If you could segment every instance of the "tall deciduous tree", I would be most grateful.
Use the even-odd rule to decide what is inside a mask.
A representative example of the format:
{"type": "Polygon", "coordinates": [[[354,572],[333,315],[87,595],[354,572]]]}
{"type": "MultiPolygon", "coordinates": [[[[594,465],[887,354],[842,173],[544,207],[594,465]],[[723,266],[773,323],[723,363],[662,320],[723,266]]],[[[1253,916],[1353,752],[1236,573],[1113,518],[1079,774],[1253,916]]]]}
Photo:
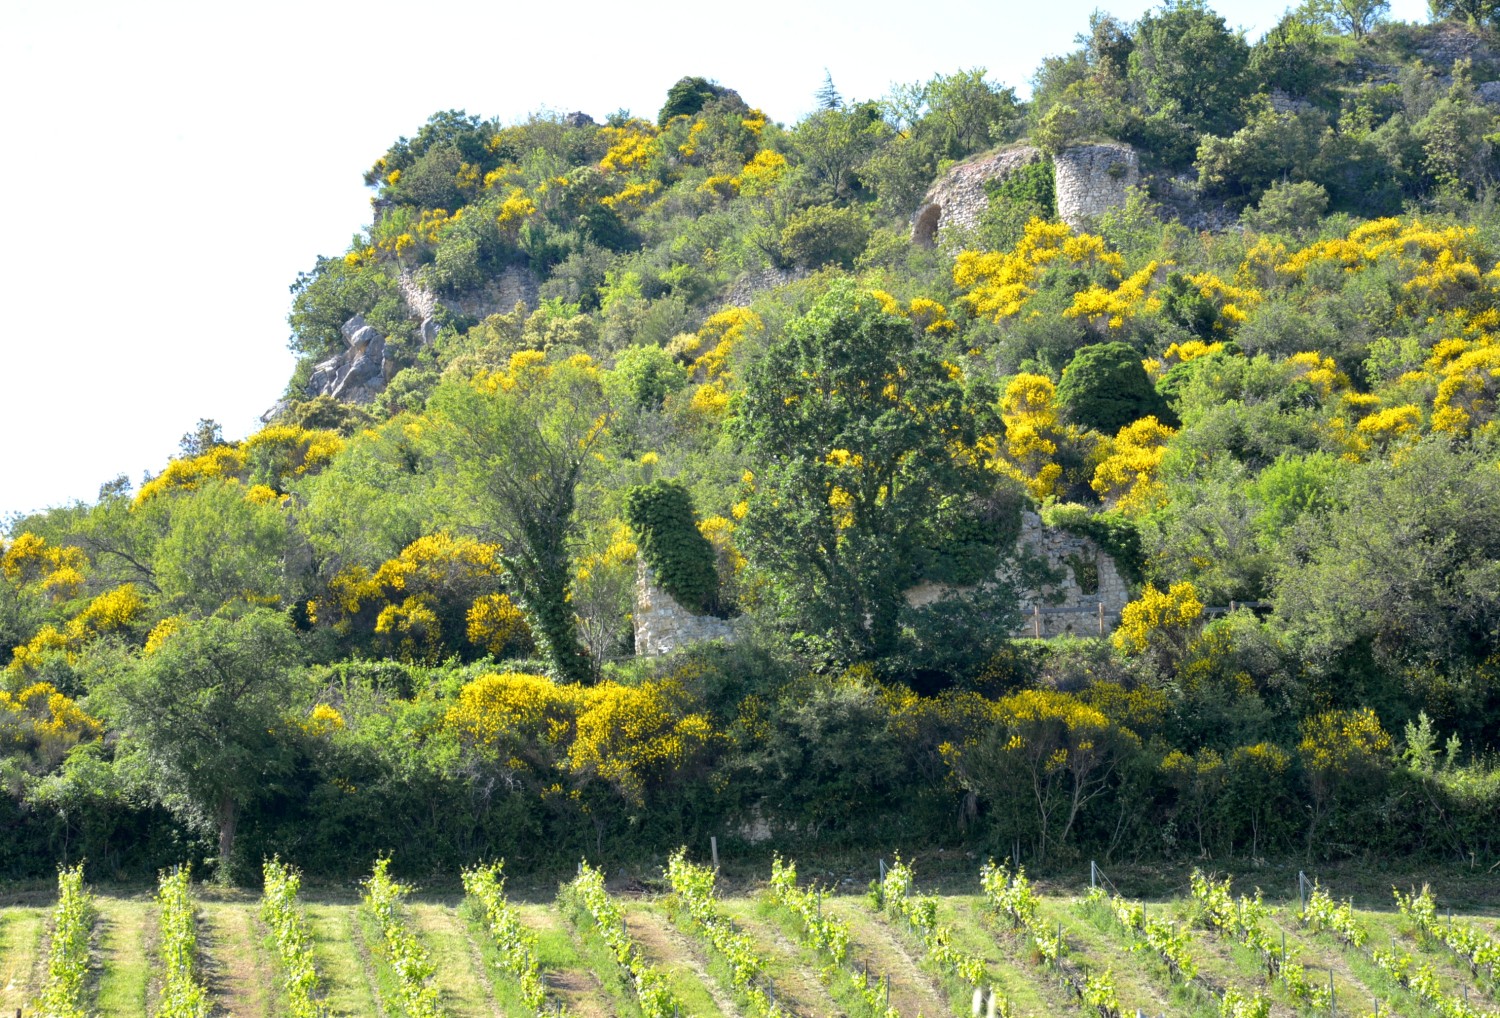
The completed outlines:
{"type": "Polygon", "coordinates": [[[992,481],[971,451],[981,429],[964,392],[909,319],[885,311],[879,298],[847,282],[835,285],[773,345],[751,373],[741,409],[742,435],[758,468],[746,523],[749,547],[784,607],[812,632],[826,633],[837,653],[862,660],[887,655],[896,648],[903,590],[917,579],[926,550],[939,543],[938,523],[944,506],[984,491],[992,481]]]}
{"type": "Polygon", "coordinates": [[[119,669],[101,692],[130,739],[146,757],[151,778],[163,803],[187,823],[217,833],[220,871],[232,866],[238,818],[247,803],[288,772],[291,762],[289,743],[278,736],[287,708],[293,701],[293,669],[300,657],[296,638],[286,616],[262,607],[237,617],[220,616],[185,623],[127,668],[119,669]]]}
{"type": "Polygon", "coordinates": [[[591,674],[586,650],[581,645],[569,597],[570,569],[568,542],[574,519],[576,489],[612,416],[596,368],[585,356],[551,364],[525,353],[512,360],[510,369],[469,382],[450,382],[435,391],[431,404],[442,427],[437,441],[451,468],[452,487],[449,511],[458,526],[501,546],[500,561],[542,651],[560,676],[580,682],[591,674]]]}

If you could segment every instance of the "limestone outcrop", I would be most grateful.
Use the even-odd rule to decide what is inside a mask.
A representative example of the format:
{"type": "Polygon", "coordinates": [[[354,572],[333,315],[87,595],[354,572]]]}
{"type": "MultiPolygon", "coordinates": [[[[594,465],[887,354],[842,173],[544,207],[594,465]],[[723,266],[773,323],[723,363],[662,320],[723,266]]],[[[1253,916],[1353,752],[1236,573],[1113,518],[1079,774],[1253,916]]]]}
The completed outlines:
{"type": "Polygon", "coordinates": [[[341,331],[347,349],[314,366],[306,391],[308,396],[327,395],[343,402],[365,403],[373,400],[398,369],[387,350],[385,338],[360,315],[355,315],[343,325],[341,331]]]}

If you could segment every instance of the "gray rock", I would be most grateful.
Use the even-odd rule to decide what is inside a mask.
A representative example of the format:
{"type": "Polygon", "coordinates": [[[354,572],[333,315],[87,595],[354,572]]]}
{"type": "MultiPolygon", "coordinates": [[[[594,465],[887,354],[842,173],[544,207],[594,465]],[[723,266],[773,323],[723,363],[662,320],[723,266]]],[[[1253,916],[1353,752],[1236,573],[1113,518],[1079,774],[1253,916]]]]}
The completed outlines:
{"type": "Polygon", "coordinates": [[[1479,100],[1489,105],[1500,106],[1500,81],[1486,81],[1475,86],[1476,95],[1479,100]]]}
{"type": "Polygon", "coordinates": [[[346,321],[341,328],[341,333],[347,345],[349,344],[352,336],[368,325],[362,315],[357,314],[346,321]]]}
{"type": "Polygon", "coordinates": [[[418,333],[421,344],[425,346],[431,346],[435,341],[439,332],[439,326],[430,316],[423,319],[419,326],[418,333]]]}
{"type": "Polygon", "coordinates": [[[583,127],[594,126],[596,122],[587,114],[580,111],[575,111],[564,116],[564,124],[569,127],[583,127]]]}
{"type": "Polygon", "coordinates": [[[346,337],[346,341],[351,351],[357,353],[368,347],[376,341],[383,341],[379,333],[374,327],[365,325],[346,337]]]}

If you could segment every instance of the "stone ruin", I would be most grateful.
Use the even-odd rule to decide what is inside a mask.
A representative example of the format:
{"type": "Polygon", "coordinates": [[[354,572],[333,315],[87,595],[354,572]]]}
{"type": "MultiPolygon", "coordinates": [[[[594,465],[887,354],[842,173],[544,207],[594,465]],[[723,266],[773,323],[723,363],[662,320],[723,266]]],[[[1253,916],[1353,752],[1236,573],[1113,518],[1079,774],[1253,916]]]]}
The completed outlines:
{"type": "Polygon", "coordinates": [[[970,229],[977,227],[989,201],[987,186],[989,181],[1003,178],[1023,167],[1043,158],[1041,150],[1029,145],[1016,145],[965,160],[954,165],[929,188],[913,220],[912,241],[922,246],[933,247],[941,228],[951,226],[970,229]]]}
{"type": "MultiPolygon", "coordinates": [[[[995,576],[1004,583],[1021,574],[1023,559],[1042,567],[1050,579],[1033,588],[1018,591],[1022,617],[1012,635],[1016,637],[1106,636],[1117,627],[1123,607],[1130,601],[1130,589],[1111,556],[1088,537],[1046,526],[1037,513],[1025,510],[1015,551],[1000,564],[995,576]]],[[[944,584],[926,583],[906,591],[907,601],[915,607],[934,602],[955,589],[944,584]]]]}
{"type": "Polygon", "coordinates": [[[1130,145],[1119,143],[1101,143],[1071,147],[1059,153],[1054,159],[1054,184],[1059,218],[1075,230],[1085,228],[1109,209],[1123,207],[1129,188],[1140,183],[1138,155],[1130,145]]]}
{"type": "Polygon", "coordinates": [[[716,640],[734,641],[735,634],[732,620],[692,613],[656,583],[653,571],[643,560],[638,558],[633,619],[635,630],[635,653],[639,656],[660,656],[694,643],[716,640]]]}
{"type": "MultiPolygon", "coordinates": [[[[1024,559],[1041,566],[1050,579],[1034,588],[1020,590],[1021,620],[1012,634],[1016,637],[1103,636],[1113,632],[1119,623],[1121,612],[1130,599],[1130,588],[1112,558],[1090,538],[1045,525],[1037,513],[1025,510],[1015,551],[997,568],[996,577],[1004,582],[1018,576],[1024,559]]],[[[635,651],[638,656],[659,656],[694,643],[712,640],[735,641],[735,621],[692,613],[656,584],[651,568],[638,559],[634,608],[635,651]]],[[[928,582],[906,591],[906,600],[915,607],[938,600],[955,588],[928,582]]]]}
{"type": "MultiPolygon", "coordinates": [[[[1040,149],[1022,143],[957,163],[930,187],[913,218],[911,240],[918,246],[935,246],[940,232],[944,227],[976,228],[989,203],[988,182],[1001,179],[1044,157],[1040,149]]],[[[1098,143],[1071,147],[1054,157],[1054,187],[1059,218],[1074,229],[1083,229],[1109,209],[1124,205],[1129,188],[1140,183],[1139,157],[1131,146],[1121,143],[1098,143]]]]}

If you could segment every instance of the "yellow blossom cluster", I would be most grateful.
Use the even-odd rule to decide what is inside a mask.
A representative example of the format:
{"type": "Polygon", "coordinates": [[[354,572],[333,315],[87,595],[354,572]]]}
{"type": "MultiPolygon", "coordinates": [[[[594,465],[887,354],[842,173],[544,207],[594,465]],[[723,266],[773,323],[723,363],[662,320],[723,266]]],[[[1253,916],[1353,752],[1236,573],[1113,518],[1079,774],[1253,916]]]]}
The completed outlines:
{"type": "Polygon", "coordinates": [[[1096,283],[1074,294],[1072,305],[1063,311],[1064,317],[1080,317],[1095,327],[1101,322],[1107,323],[1108,328],[1117,329],[1139,313],[1158,311],[1161,305],[1159,298],[1147,295],[1147,287],[1154,282],[1161,266],[1158,262],[1152,261],[1138,271],[1123,279],[1112,290],[1096,283]]]}
{"type": "Polygon", "coordinates": [[[524,222],[537,213],[537,203],[519,187],[512,187],[500,205],[496,218],[497,225],[513,237],[524,222]]]}
{"type": "Polygon", "coordinates": [[[1192,583],[1184,581],[1172,585],[1164,592],[1149,583],[1139,597],[1126,605],[1122,611],[1120,625],[1111,638],[1117,648],[1127,653],[1138,654],[1149,648],[1157,634],[1177,635],[1195,626],[1202,615],[1204,607],[1192,583]]]}
{"type": "Polygon", "coordinates": [[[1106,504],[1128,514],[1145,512],[1162,505],[1166,498],[1165,489],[1158,478],[1159,468],[1167,450],[1167,443],[1176,432],[1150,415],[1122,428],[1114,438],[1103,443],[1101,451],[1103,458],[1096,468],[1090,485],[1106,504]]]}
{"type": "Polygon", "coordinates": [[[193,491],[207,481],[222,479],[245,481],[252,475],[263,476],[272,484],[250,486],[246,497],[254,501],[270,500],[258,487],[268,487],[275,493],[293,479],[320,471],[343,449],[344,440],[335,431],[308,429],[286,425],[274,425],[265,428],[239,443],[216,446],[197,456],[172,460],[162,473],[141,487],[135,498],[136,506],[160,495],[177,491],[193,491]]]}
{"type": "Polygon", "coordinates": [[[1058,494],[1063,469],[1055,460],[1060,444],[1067,437],[1065,429],[1060,425],[1055,400],[1057,386],[1046,376],[1023,373],[1011,378],[1001,399],[1001,417],[1005,426],[1004,455],[989,442],[985,449],[991,453],[987,466],[1024,484],[1033,497],[1039,501],[1058,494]]]}
{"type": "Polygon", "coordinates": [[[601,204],[612,209],[623,207],[640,208],[646,199],[660,190],[660,182],[653,179],[645,182],[628,184],[623,190],[615,194],[606,196],[600,199],[601,204]]]}
{"type": "Polygon", "coordinates": [[[904,306],[901,301],[886,291],[875,289],[869,292],[880,303],[883,313],[909,318],[918,330],[931,335],[949,335],[957,331],[958,326],[949,315],[946,307],[938,301],[925,297],[916,297],[904,306]]]}
{"type": "Polygon", "coordinates": [[[486,675],[466,685],[446,714],[445,727],[479,755],[517,770],[532,769],[540,780],[553,776],[544,772],[555,768],[580,783],[595,778],[608,782],[630,800],[640,802],[651,785],[690,764],[717,740],[707,715],[693,711],[684,687],[674,678],[628,686],[608,681],[593,686],[559,685],[542,676],[516,673],[486,675]]]}
{"type": "Polygon", "coordinates": [[[1378,765],[1392,750],[1392,741],[1373,710],[1367,707],[1353,710],[1334,710],[1315,715],[1302,722],[1298,751],[1307,769],[1316,776],[1344,774],[1378,765]]]}
{"type": "Polygon", "coordinates": [[[531,633],[521,609],[504,593],[495,593],[481,596],[474,601],[466,616],[466,633],[470,642],[497,657],[503,654],[507,649],[530,645],[531,633]]]}
{"type": "Polygon", "coordinates": [[[1393,217],[1366,222],[1352,229],[1346,237],[1316,243],[1296,252],[1276,267],[1279,274],[1298,280],[1317,265],[1329,265],[1352,274],[1382,263],[1393,266],[1404,279],[1402,285],[1411,302],[1408,311],[1419,305],[1456,306],[1500,282],[1493,273],[1483,274],[1474,260],[1478,247],[1478,233],[1473,227],[1455,226],[1433,228],[1416,219],[1408,221],[1393,217]]]}
{"type": "Polygon", "coordinates": [[[640,119],[632,119],[620,127],[606,126],[599,130],[609,148],[600,163],[600,169],[611,172],[624,172],[643,169],[660,157],[662,150],[657,129],[652,125],[640,119]]]}
{"type": "Polygon", "coordinates": [[[36,584],[55,602],[65,601],[77,596],[81,591],[85,581],[83,573],[86,557],[81,549],[67,545],[51,545],[43,538],[30,532],[22,532],[11,542],[0,539],[0,576],[20,586],[36,584]]]}
{"type": "Polygon", "coordinates": [[[29,750],[43,767],[55,766],[72,747],[82,741],[99,737],[103,731],[102,723],[79,707],[76,702],[46,682],[36,682],[14,694],[0,688],[0,745],[29,750]]]}
{"type": "Polygon", "coordinates": [[[15,648],[7,670],[16,674],[31,674],[40,668],[48,657],[57,653],[66,654],[70,661],[87,642],[100,635],[127,631],[140,621],[147,607],[134,584],[124,584],[94,598],[60,630],[52,625],[45,625],[25,644],[15,648]]]}
{"type": "Polygon", "coordinates": [[[976,316],[989,317],[996,322],[1019,313],[1035,292],[1035,285],[1043,269],[1052,263],[1062,260],[1082,268],[1103,267],[1115,279],[1122,278],[1123,258],[1117,253],[1108,251],[1100,238],[1085,234],[1075,236],[1066,224],[1033,219],[1024,229],[1022,238],[1010,252],[965,251],[958,253],[953,270],[954,284],[965,292],[962,299],[976,316]]]}
{"type": "Polygon", "coordinates": [[[344,729],[346,725],[343,715],[334,706],[324,703],[318,703],[313,707],[308,716],[301,724],[303,731],[315,737],[324,737],[344,729]]]}

